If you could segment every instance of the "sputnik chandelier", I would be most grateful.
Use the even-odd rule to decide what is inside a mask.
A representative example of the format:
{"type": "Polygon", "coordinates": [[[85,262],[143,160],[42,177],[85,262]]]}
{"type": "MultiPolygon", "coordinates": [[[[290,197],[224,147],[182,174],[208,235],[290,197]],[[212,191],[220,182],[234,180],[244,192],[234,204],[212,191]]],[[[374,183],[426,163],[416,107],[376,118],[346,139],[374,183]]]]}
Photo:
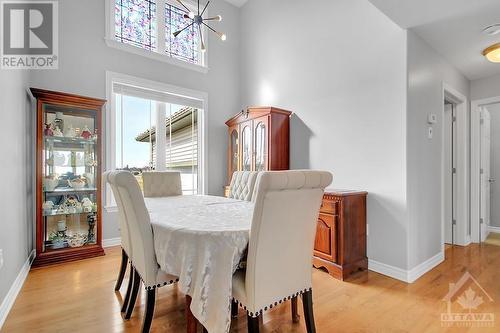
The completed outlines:
{"type": "Polygon", "coordinates": [[[202,25],[206,26],[210,30],[219,36],[222,41],[226,41],[226,35],[222,33],[217,31],[206,23],[206,21],[221,21],[222,17],[219,15],[213,17],[205,18],[202,17],[210,3],[208,0],[204,7],[200,13],[200,0],[198,0],[198,9],[196,14],[192,11],[180,0],[175,0],[188,11],[188,14],[183,15],[185,19],[190,19],[191,23],[187,25],[183,28],[173,33],[173,36],[176,37],[181,33],[187,29],[194,25],[198,30],[200,35],[201,51],[204,52],[206,50],[202,32],[202,25]]]}

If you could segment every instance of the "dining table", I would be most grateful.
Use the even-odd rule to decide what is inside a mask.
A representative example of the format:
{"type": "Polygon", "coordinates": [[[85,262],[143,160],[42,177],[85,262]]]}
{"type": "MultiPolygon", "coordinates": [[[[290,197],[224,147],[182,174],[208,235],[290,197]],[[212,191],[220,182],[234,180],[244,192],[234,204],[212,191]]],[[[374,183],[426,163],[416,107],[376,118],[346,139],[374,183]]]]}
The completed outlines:
{"type": "Polygon", "coordinates": [[[150,215],[154,238],[154,246],[158,263],[161,269],[167,273],[178,277],[178,289],[188,296],[190,312],[209,333],[220,333],[229,332],[231,321],[232,277],[238,267],[248,245],[254,205],[252,202],[244,201],[222,197],[205,195],[184,195],[178,196],[154,198],[145,198],[145,203],[150,215]]]}

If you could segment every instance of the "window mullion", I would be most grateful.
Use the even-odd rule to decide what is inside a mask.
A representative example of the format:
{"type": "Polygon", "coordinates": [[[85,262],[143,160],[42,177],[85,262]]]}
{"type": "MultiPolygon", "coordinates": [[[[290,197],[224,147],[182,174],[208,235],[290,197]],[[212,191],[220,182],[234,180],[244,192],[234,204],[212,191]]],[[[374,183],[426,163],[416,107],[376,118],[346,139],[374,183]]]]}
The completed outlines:
{"type": "Polygon", "coordinates": [[[157,47],[158,53],[163,54],[165,54],[166,49],[165,26],[165,16],[166,0],[156,0],[156,5],[157,17],[156,24],[157,30],[156,28],[157,36],[157,47]]]}
{"type": "Polygon", "coordinates": [[[161,171],[166,171],[166,109],[166,103],[162,102],[156,102],[156,164],[156,170],[161,171]]]}

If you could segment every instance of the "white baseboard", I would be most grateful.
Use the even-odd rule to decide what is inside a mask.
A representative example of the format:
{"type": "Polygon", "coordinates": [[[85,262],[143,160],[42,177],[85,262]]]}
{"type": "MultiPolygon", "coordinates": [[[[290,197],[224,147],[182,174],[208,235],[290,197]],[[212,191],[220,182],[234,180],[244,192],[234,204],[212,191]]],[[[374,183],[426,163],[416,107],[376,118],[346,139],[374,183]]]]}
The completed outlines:
{"type": "Polygon", "coordinates": [[[431,270],[438,265],[443,262],[445,258],[444,253],[445,252],[441,252],[434,256],[410,270],[408,272],[407,282],[409,283],[413,283],[414,282],[423,275],[431,270]]]}
{"type": "Polygon", "coordinates": [[[16,278],[12,284],[7,294],[2,302],[0,306],[0,329],[1,329],[23,285],[25,281],[31,267],[33,261],[35,257],[35,250],[32,250],[26,261],[19,272],[16,278]]]}
{"type": "Polygon", "coordinates": [[[401,281],[407,282],[407,271],[403,269],[393,266],[389,265],[370,259],[369,258],[368,265],[368,269],[375,272],[394,278],[401,281]]]}
{"type": "Polygon", "coordinates": [[[422,263],[410,270],[406,270],[393,266],[389,265],[370,259],[368,263],[368,269],[375,272],[385,275],[404,282],[411,283],[415,282],[419,278],[426,273],[444,261],[444,252],[441,252],[422,263]]]}
{"type": "Polygon", "coordinates": [[[107,239],[104,239],[102,243],[104,249],[105,248],[110,247],[117,246],[121,245],[121,238],[119,237],[115,238],[107,239]]]}
{"type": "Polygon", "coordinates": [[[488,229],[489,232],[494,233],[500,233],[500,227],[489,226],[488,229]]]}

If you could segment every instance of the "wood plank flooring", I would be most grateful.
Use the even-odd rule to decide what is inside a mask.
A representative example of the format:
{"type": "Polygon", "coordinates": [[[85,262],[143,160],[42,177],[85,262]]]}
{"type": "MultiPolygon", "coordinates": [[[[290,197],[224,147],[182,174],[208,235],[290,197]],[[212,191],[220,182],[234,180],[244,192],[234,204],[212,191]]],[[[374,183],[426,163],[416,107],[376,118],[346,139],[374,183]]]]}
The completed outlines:
{"type": "MultiPolygon", "coordinates": [[[[313,276],[314,310],[318,332],[493,332],[500,332],[500,247],[486,244],[466,247],[447,247],[445,261],[413,284],[409,285],[373,272],[360,272],[345,282],[336,281],[323,271],[314,270],[313,276]],[[472,312],[494,313],[496,321],[495,327],[442,327],[440,317],[447,307],[443,299],[448,292],[449,284],[457,282],[467,270],[473,275],[495,302],[490,302],[485,295],[481,296],[484,303],[472,312]]],[[[145,299],[143,293],[137,304],[131,320],[125,322],[120,315],[120,305],[127,283],[125,278],[120,294],[113,291],[120,259],[120,248],[109,248],[106,256],[31,271],[1,331],[4,332],[140,332],[145,299]]],[[[185,332],[184,297],[175,286],[160,288],[151,332],[185,332]]],[[[300,324],[292,324],[289,302],[275,308],[265,314],[261,332],[305,332],[301,306],[299,301],[300,324]]],[[[246,318],[244,312],[240,311],[239,317],[233,321],[231,332],[246,332],[246,318]]],[[[454,312],[460,312],[460,305],[454,304],[454,312]]],[[[471,288],[478,292],[477,288],[471,284],[471,288]]]]}

